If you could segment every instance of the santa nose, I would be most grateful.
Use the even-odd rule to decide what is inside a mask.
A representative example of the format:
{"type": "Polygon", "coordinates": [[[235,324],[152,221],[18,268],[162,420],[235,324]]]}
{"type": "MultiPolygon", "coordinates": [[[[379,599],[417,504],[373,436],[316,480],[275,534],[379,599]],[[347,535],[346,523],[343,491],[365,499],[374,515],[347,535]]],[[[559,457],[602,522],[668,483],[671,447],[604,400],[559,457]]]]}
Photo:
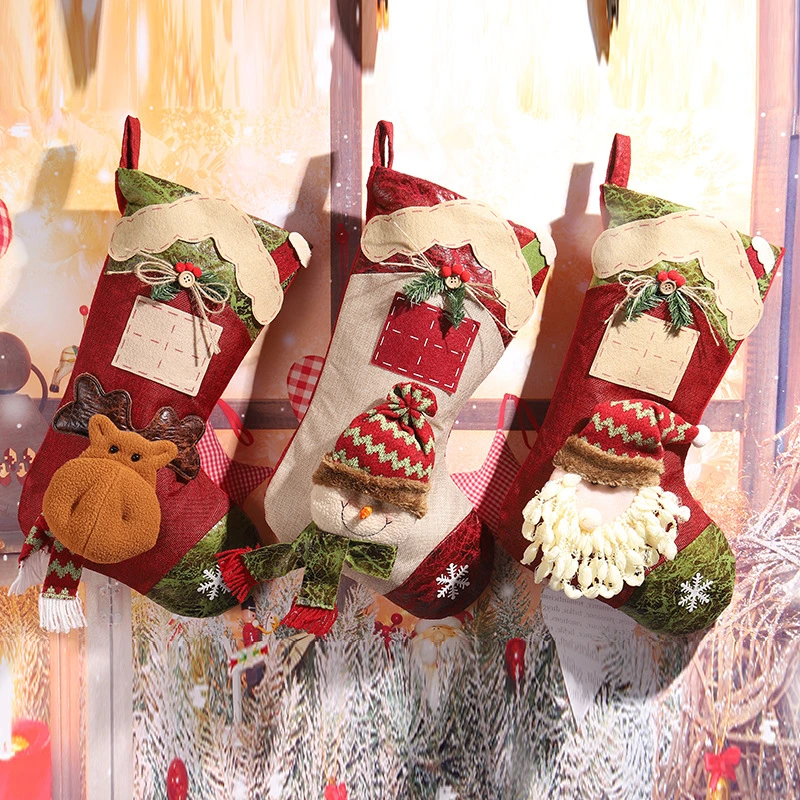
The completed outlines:
{"type": "Polygon", "coordinates": [[[359,517],[362,521],[366,519],[372,514],[373,510],[371,506],[367,505],[360,510],[359,517]]]}

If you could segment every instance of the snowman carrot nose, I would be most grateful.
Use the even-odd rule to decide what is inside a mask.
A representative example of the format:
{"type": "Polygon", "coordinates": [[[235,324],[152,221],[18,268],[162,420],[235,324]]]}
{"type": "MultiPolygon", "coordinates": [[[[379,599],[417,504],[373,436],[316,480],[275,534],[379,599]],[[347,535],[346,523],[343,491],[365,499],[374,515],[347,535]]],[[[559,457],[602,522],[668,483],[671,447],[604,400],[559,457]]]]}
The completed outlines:
{"type": "Polygon", "coordinates": [[[360,520],[364,520],[370,516],[373,511],[372,506],[366,505],[360,510],[359,515],[360,520]]]}

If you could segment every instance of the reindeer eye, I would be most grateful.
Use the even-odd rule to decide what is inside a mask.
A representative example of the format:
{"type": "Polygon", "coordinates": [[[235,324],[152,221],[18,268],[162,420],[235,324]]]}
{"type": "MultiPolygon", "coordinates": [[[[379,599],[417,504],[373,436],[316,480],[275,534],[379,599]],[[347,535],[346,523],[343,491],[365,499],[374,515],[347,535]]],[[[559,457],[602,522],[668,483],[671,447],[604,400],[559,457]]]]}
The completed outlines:
{"type": "Polygon", "coordinates": [[[119,452],[119,447],[116,445],[112,445],[109,449],[109,453],[113,454],[119,452]]]}
{"type": "Polygon", "coordinates": [[[137,453],[135,453],[131,455],[131,461],[136,462],[137,462],[141,459],[141,455],[137,453]]]}

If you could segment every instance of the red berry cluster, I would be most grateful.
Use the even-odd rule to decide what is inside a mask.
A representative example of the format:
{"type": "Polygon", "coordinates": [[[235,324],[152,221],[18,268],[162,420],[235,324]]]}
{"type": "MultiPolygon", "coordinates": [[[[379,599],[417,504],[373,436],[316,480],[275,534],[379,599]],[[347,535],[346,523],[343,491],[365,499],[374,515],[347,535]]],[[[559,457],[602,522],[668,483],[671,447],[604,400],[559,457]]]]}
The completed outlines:
{"type": "Polygon", "coordinates": [[[175,265],[175,269],[177,273],[181,273],[187,271],[191,272],[198,279],[202,274],[202,269],[191,262],[177,262],[175,265]]]}
{"type": "Polygon", "coordinates": [[[662,283],[668,280],[672,281],[676,284],[677,288],[681,288],[686,282],[686,278],[675,269],[667,271],[660,271],[657,276],[658,283],[662,283]]]}
{"type": "Polygon", "coordinates": [[[471,277],[464,266],[460,263],[454,263],[456,264],[441,266],[441,273],[442,277],[446,278],[452,275],[459,277],[463,283],[468,283],[471,279],[471,277]]]}
{"type": "Polygon", "coordinates": [[[391,638],[392,634],[398,631],[399,627],[403,620],[403,616],[397,612],[391,615],[391,625],[384,624],[377,620],[375,621],[374,628],[375,633],[379,635],[384,639],[384,643],[387,650],[389,649],[392,640],[391,638]]]}

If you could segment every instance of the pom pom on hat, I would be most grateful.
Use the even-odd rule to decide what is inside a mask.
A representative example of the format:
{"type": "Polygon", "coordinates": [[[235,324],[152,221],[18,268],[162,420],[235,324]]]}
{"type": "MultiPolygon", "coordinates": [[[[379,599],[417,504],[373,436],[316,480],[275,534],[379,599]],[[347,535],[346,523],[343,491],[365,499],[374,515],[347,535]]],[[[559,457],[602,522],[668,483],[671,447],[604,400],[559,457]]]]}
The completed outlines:
{"type": "Polygon", "coordinates": [[[697,434],[692,441],[692,445],[699,448],[703,447],[708,444],[711,438],[711,432],[708,426],[700,423],[697,427],[697,434]]]}

